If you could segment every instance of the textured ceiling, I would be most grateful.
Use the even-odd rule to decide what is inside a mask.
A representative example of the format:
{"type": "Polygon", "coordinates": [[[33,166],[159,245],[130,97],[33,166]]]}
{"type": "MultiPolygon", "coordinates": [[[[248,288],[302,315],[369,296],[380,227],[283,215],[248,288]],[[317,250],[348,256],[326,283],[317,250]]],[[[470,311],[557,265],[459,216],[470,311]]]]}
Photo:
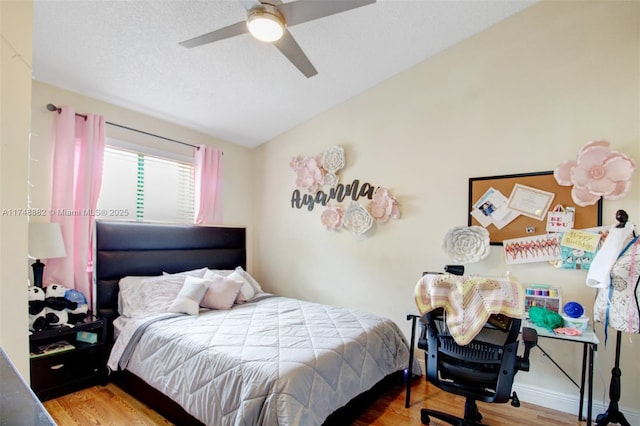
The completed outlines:
{"type": "MultiPolygon", "coordinates": [[[[380,0],[376,3],[331,16],[290,27],[290,31],[318,71],[318,75],[307,79],[274,47],[245,35],[190,49],[179,46],[179,42],[245,19],[246,11],[237,0],[198,1],[175,0],[36,0],[34,14],[33,79],[185,126],[249,148],[259,145],[476,33],[533,4],[535,0],[472,0],[380,0]]],[[[307,1],[339,1],[335,0],[302,0],[307,1]]]]}

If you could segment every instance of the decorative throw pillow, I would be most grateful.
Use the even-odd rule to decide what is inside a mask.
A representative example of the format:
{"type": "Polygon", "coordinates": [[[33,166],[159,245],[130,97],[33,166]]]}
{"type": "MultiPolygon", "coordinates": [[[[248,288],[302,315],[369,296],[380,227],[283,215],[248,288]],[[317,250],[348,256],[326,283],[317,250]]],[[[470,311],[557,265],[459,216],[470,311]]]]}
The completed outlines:
{"type": "Polygon", "coordinates": [[[244,281],[239,281],[220,275],[215,275],[206,281],[208,286],[205,295],[199,305],[206,308],[221,310],[231,309],[240,291],[240,288],[244,285],[244,281]]]}
{"type": "Polygon", "coordinates": [[[248,283],[252,286],[257,296],[258,293],[263,293],[263,291],[260,284],[246,271],[240,266],[236,267],[236,271],[243,275],[243,276],[248,283]]]}
{"type": "Polygon", "coordinates": [[[234,280],[243,282],[243,286],[241,288],[236,300],[236,303],[240,304],[251,300],[263,292],[263,291],[259,283],[247,272],[239,265],[235,270],[231,271],[225,270],[210,270],[205,273],[205,279],[210,279],[217,275],[221,275],[234,280]]]}
{"type": "Polygon", "coordinates": [[[186,276],[183,286],[168,310],[169,312],[184,313],[191,315],[197,315],[199,312],[199,305],[207,290],[206,280],[191,276],[186,276]]]}

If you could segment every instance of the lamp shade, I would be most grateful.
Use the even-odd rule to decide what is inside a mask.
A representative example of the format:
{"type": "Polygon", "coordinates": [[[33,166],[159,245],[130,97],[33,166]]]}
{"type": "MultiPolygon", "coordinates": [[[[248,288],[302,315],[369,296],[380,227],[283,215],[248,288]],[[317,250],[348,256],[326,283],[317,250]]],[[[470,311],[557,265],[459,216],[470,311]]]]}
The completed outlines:
{"type": "Polygon", "coordinates": [[[66,252],[64,242],[62,236],[60,225],[57,223],[36,222],[34,223],[29,223],[29,257],[36,259],[44,259],[57,258],[66,256],[66,252]]]}

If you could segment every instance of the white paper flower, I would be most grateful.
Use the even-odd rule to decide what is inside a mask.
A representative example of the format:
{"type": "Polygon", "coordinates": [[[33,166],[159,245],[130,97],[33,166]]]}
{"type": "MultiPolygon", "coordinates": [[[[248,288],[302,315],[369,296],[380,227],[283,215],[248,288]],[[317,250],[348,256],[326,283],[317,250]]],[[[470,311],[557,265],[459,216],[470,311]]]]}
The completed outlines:
{"type": "Polygon", "coordinates": [[[339,177],[334,173],[326,173],[324,177],[324,184],[329,187],[333,188],[337,186],[339,182],[339,177]]]}
{"type": "Polygon", "coordinates": [[[484,259],[489,255],[490,249],[490,240],[489,233],[484,227],[478,226],[458,226],[450,229],[445,236],[442,242],[442,248],[452,259],[459,263],[472,263],[484,259]]]}
{"type": "Polygon", "coordinates": [[[334,173],[342,169],[345,165],[344,149],[339,146],[333,146],[323,153],[322,163],[322,167],[329,173],[334,173]]]}
{"type": "Polygon", "coordinates": [[[344,212],[343,223],[344,228],[357,235],[363,234],[365,232],[373,226],[373,218],[366,209],[356,202],[351,202],[344,212]]]}

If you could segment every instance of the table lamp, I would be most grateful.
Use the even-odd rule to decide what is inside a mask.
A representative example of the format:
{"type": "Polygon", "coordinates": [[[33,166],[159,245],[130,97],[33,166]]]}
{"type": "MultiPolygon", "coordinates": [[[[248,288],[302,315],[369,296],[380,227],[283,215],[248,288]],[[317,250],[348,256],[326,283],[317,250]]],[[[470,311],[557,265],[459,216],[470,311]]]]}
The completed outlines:
{"type": "Polygon", "coordinates": [[[29,256],[37,260],[32,264],[34,279],[34,285],[38,287],[42,288],[43,273],[45,265],[39,259],[44,259],[57,258],[66,256],[65,245],[62,237],[60,225],[58,223],[38,222],[33,223],[29,223],[29,256]]]}

